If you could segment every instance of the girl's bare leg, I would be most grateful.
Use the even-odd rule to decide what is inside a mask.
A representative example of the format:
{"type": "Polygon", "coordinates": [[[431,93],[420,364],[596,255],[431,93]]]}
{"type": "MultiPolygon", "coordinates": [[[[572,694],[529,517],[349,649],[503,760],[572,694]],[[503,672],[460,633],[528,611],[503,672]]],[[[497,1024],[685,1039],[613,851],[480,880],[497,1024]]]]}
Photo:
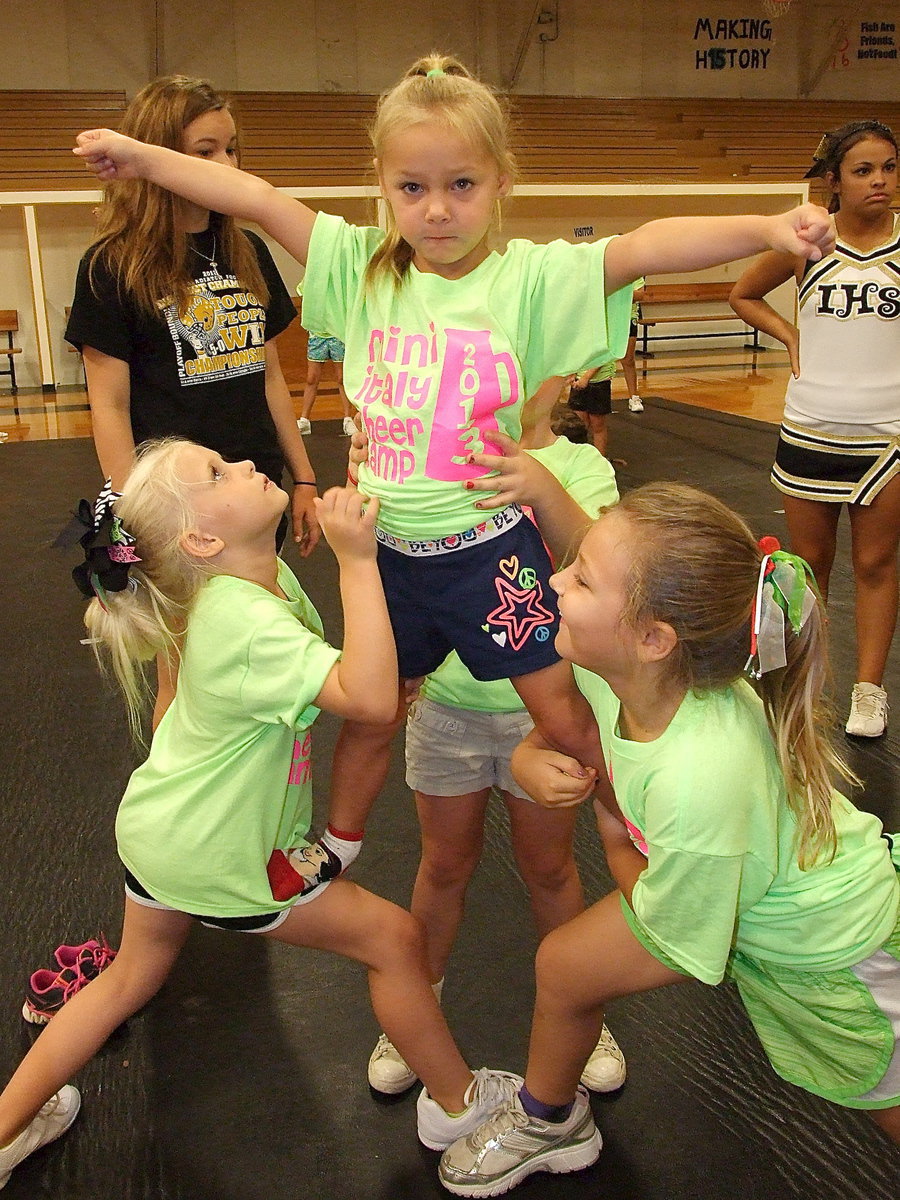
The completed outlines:
{"type": "Polygon", "coordinates": [[[636,341],[636,337],[630,337],[628,341],[625,355],[621,361],[624,376],[629,397],[638,394],[637,378],[635,361],[636,341]]]}
{"type": "Polygon", "coordinates": [[[324,365],[319,361],[308,360],[304,392],[301,413],[302,418],[309,419],[317,397],[318,389],[321,379],[324,365]]]}
{"type": "Polygon", "coordinates": [[[334,828],[350,832],[358,832],[363,830],[372,806],[383,788],[390,767],[391,747],[395,734],[405,721],[408,705],[404,684],[401,682],[397,713],[393,725],[381,726],[346,720],[339,733],[332,762],[331,789],[329,804],[329,822],[334,828]]]}
{"type": "Polygon", "coordinates": [[[898,601],[897,555],[900,538],[900,476],[881,490],[870,506],[852,505],[848,508],[851,527],[853,567],[856,591],[855,608],[857,639],[857,669],[856,680],[881,685],[897,621],[898,601]]]}
{"type": "Polygon", "coordinates": [[[114,962],[73,997],[49,1022],[21,1063],[0,1098],[0,1145],[6,1145],[28,1125],[43,1104],[89,1061],[117,1027],[149,1001],[166,980],[187,937],[192,919],[184,914],[145,907],[126,898],[121,946],[114,962]]]}
{"type": "Polygon", "coordinates": [[[784,495],[783,499],[790,540],[790,550],[804,558],[813,570],[823,601],[827,601],[829,582],[836,549],[837,529],[841,508],[840,504],[808,500],[784,495]]]}
{"type": "Polygon", "coordinates": [[[289,944],[331,951],[362,963],[368,970],[371,1000],[379,1024],[433,1098],[448,1113],[460,1112],[466,1107],[464,1095],[473,1078],[451,1035],[429,982],[422,925],[408,912],[344,879],[333,881],[316,899],[292,909],[286,921],[267,936],[289,944]]]}
{"type": "Polygon", "coordinates": [[[892,1108],[879,1110],[870,1110],[870,1114],[876,1124],[900,1147],[900,1105],[892,1108]]]}
{"type": "Polygon", "coordinates": [[[525,1083],[530,1094],[548,1106],[568,1105],[575,1097],[580,1076],[601,1032],[604,1006],[609,1000],[689,979],[663,965],[640,944],[629,929],[621,912],[619,893],[615,891],[543,939],[536,960],[537,993],[525,1083]]]}
{"type": "Polygon", "coordinates": [[[574,857],[573,842],[578,808],[546,809],[520,797],[503,794],[510,817],[513,849],[517,865],[527,888],[538,934],[542,937],[584,911],[584,896],[574,857]]]}
{"type": "Polygon", "coordinates": [[[481,856],[485,816],[490,789],[483,790],[455,797],[438,797],[416,792],[415,798],[422,839],[422,853],[412,894],[411,911],[424,924],[430,982],[436,983],[443,978],[462,918],[467,887],[481,856]]]}
{"type": "Polygon", "coordinates": [[[607,457],[608,442],[609,438],[607,416],[603,414],[596,414],[588,412],[584,414],[585,421],[592,443],[601,454],[607,457]]]}

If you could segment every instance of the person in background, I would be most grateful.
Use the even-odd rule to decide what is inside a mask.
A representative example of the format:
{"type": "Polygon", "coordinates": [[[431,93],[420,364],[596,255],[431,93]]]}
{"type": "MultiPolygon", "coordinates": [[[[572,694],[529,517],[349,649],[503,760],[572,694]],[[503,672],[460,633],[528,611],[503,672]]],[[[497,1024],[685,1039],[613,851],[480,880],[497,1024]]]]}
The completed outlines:
{"type": "Polygon", "coordinates": [[[768,252],[751,265],[735,284],[730,301],[736,313],[749,324],[781,341],[788,349],[792,371],[771,479],[782,495],[792,549],[810,563],[823,596],[827,599],[842,507],[848,511],[855,590],[856,670],[845,731],[852,736],[874,738],[886,732],[889,700],[882,680],[896,625],[898,608],[897,552],[900,541],[900,308],[897,289],[900,248],[900,215],[891,210],[898,188],[898,147],[890,128],[873,120],[853,122],[823,136],[807,176],[824,180],[838,235],[834,251],[814,264],[791,254],[768,252]],[[781,316],[767,301],[768,294],[791,278],[797,282],[799,305],[798,326],[781,316]]]}

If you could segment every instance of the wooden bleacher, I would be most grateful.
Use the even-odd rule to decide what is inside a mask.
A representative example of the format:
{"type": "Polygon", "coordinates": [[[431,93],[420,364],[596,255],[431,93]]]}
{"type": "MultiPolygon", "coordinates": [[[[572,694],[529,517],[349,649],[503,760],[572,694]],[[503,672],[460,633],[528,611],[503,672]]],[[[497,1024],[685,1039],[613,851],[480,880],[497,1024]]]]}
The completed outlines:
{"type": "MultiPolygon", "coordinates": [[[[821,133],[849,120],[876,117],[900,132],[900,102],[864,102],[719,99],[639,99],[536,96],[513,96],[512,102],[522,183],[574,183],[800,181],[821,133]]],[[[240,92],[233,96],[242,132],[242,166],[281,186],[354,185],[371,181],[371,152],[364,126],[374,110],[374,96],[331,93],[240,92]]],[[[123,92],[53,91],[0,91],[0,190],[92,188],[97,184],[70,152],[76,133],[85,127],[117,125],[127,101],[123,92]]]]}

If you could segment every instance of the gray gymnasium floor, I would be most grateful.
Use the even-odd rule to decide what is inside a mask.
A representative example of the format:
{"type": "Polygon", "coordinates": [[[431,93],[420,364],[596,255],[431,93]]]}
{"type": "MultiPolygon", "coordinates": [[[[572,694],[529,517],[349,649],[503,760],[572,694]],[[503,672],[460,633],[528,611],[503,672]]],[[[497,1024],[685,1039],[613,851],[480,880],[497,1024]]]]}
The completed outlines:
{"type": "MultiPolygon", "coordinates": [[[[377,1033],[361,970],[339,959],[197,927],[169,984],[152,1004],[123,1028],[81,1075],[83,1113],[70,1133],[14,1173],[5,1196],[15,1200],[271,1200],[273,1196],[403,1200],[445,1195],[436,1180],[437,1157],[415,1139],[415,1091],[393,1101],[375,1100],[364,1081],[366,1060],[377,1033]]],[[[0,776],[5,832],[0,857],[6,904],[0,937],[0,1068],[4,1079],[34,1034],[18,1016],[27,973],[48,962],[54,946],[105,931],[114,942],[119,932],[121,877],[112,839],[115,808],[134,760],[117,697],[98,678],[89,650],[79,645],[81,601],[67,576],[74,557],[48,547],[78,497],[94,495],[98,483],[89,440],[0,445],[0,553],[5,624],[0,672],[3,737],[0,776]]],[[[731,989],[692,984],[615,1004],[608,1018],[628,1057],[629,1078],[620,1094],[593,1102],[606,1147],[596,1167],[572,1177],[536,1176],[515,1194],[538,1200],[895,1200],[900,1193],[900,1159],[862,1115],[837,1110],[783,1083],[772,1075],[731,989]]],[[[531,968],[535,942],[528,930],[524,889],[511,863],[503,815],[490,814],[485,850],[444,994],[448,1018],[470,1063],[518,1069],[523,1067],[533,992],[531,968]]],[[[784,520],[766,474],[776,435],[770,426],[651,399],[641,417],[618,412],[611,420],[612,453],[628,460],[619,477],[623,490],[654,478],[675,478],[704,485],[743,512],[757,531],[784,535],[784,520]]],[[[372,820],[356,879],[399,902],[407,902],[417,859],[416,825],[396,754],[394,773],[372,820]]],[[[847,747],[868,788],[857,801],[900,830],[898,721],[880,742],[847,747]]],[[[843,705],[852,683],[851,601],[846,553],[838,566],[831,609],[838,694],[843,705]]],[[[340,638],[331,554],[324,548],[298,569],[334,641],[340,638]]],[[[320,423],[309,444],[323,484],[342,479],[345,444],[335,423],[320,423]]],[[[587,812],[583,812],[576,845],[589,899],[611,886],[587,812]]],[[[316,769],[320,795],[324,795],[335,725],[323,716],[317,727],[316,769]]],[[[886,685],[900,696],[897,654],[886,685]]]]}

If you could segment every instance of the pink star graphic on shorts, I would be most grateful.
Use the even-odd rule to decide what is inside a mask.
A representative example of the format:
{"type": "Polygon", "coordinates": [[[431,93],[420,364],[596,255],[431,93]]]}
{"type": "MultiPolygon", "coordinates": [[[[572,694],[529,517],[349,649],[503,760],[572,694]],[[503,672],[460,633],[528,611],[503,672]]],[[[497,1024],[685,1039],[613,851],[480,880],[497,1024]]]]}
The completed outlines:
{"type": "Polygon", "coordinates": [[[494,581],[502,603],[488,615],[487,622],[506,627],[510,647],[517,652],[535,629],[541,626],[552,625],[555,619],[554,614],[541,604],[542,588],[539,581],[535,587],[527,590],[515,587],[505,579],[498,577],[494,581]]]}

